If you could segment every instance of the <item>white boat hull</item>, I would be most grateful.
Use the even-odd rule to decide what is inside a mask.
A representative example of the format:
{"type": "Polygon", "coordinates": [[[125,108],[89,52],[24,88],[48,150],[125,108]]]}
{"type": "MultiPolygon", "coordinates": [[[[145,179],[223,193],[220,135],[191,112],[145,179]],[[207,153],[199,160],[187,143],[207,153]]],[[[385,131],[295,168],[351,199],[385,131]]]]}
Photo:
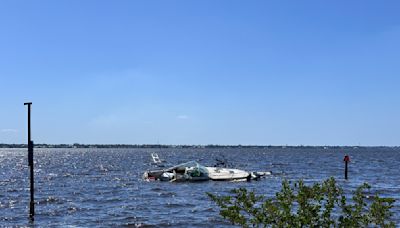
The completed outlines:
{"type": "Polygon", "coordinates": [[[217,167],[206,167],[206,168],[208,171],[208,175],[211,180],[220,181],[230,180],[234,180],[245,179],[249,177],[250,173],[242,170],[236,169],[223,168],[217,167]]]}

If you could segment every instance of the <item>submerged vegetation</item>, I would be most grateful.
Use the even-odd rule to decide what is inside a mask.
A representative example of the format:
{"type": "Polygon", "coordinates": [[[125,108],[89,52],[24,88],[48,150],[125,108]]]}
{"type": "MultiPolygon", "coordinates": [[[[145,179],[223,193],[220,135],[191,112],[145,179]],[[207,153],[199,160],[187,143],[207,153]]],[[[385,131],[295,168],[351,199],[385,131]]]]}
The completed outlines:
{"type": "Polygon", "coordinates": [[[385,198],[379,197],[377,193],[371,197],[366,193],[370,188],[369,184],[364,184],[357,188],[350,201],[346,196],[342,188],[338,186],[334,178],[330,178],[320,183],[308,186],[301,180],[292,184],[287,181],[283,181],[281,190],[272,198],[268,198],[254,193],[243,188],[232,190],[231,195],[225,196],[219,196],[209,193],[206,194],[220,207],[220,214],[222,217],[236,225],[247,227],[365,227],[370,226],[391,227],[395,227],[394,222],[390,220],[393,214],[391,210],[395,200],[391,198],[385,198]]]}

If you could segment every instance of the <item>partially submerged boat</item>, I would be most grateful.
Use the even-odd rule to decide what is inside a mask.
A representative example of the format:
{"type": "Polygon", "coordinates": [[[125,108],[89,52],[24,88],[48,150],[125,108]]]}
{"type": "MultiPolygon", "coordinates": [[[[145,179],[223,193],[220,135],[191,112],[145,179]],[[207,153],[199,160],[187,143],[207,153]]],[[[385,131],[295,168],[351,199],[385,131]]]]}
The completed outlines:
{"type": "Polygon", "coordinates": [[[146,171],[143,176],[144,179],[150,181],[154,180],[175,182],[173,181],[206,181],[210,180],[217,181],[244,181],[257,180],[266,175],[271,175],[271,172],[248,172],[243,170],[227,168],[217,167],[207,167],[200,164],[194,161],[183,163],[166,169],[158,170],[146,171]]]}

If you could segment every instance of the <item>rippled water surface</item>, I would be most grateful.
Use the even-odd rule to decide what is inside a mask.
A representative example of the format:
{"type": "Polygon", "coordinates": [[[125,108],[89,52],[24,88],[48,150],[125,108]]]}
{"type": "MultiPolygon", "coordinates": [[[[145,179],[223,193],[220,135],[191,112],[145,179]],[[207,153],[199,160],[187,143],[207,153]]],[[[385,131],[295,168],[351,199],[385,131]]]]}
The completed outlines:
{"type": "MultiPolygon", "coordinates": [[[[400,225],[400,149],[386,148],[379,149],[367,148],[344,151],[331,149],[323,150],[314,148],[292,149],[267,149],[35,149],[35,181],[36,213],[34,226],[66,226],[83,227],[106,226],[124,226],[221,227],[230,226],[219,217],[217,207],[206,197],[205,192],[219,193],[223,194],[234,188],[248,187],[262,194],[273,195],[280,187],[283,178],[296,180],[301,178],[309,182],[315,182],[333,176],[337,178],[341,186],[350,190],[364,182],[370,183],[373,187],[373,191],[378,191],[381,195],[393,197],[397,200],[394,208],[396,223],[400,225]],[[161,158],[173,164],[194,160],[206,166],[212,166],[217,158],[225,157],[233,167],[253,171],[271,171],[275,174],[258,182],[215,182],[187,183],[147,182],[140,180],[144,170],[153,168],[150,163],[150,152],[157,152],[161,158]],[[350,165],[349,181],[343,181],[343,156],[345,152],[350,154],[352,161],[350,165]]],[[[29,198],[29,185],[26,149],[0,149],[0,226],[31,226],[27,218],[29,198]]]]}

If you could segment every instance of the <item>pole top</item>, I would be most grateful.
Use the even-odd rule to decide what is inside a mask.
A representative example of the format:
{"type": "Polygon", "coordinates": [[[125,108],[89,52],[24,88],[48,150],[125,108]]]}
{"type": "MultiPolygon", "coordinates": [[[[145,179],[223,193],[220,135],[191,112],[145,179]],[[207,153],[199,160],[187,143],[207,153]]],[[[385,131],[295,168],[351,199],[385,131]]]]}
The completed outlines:
{"type": "Polygon", "coordinates": [[[31,105],[33,103],[31,102],[25,102],[24,105],[31,105]]]}

